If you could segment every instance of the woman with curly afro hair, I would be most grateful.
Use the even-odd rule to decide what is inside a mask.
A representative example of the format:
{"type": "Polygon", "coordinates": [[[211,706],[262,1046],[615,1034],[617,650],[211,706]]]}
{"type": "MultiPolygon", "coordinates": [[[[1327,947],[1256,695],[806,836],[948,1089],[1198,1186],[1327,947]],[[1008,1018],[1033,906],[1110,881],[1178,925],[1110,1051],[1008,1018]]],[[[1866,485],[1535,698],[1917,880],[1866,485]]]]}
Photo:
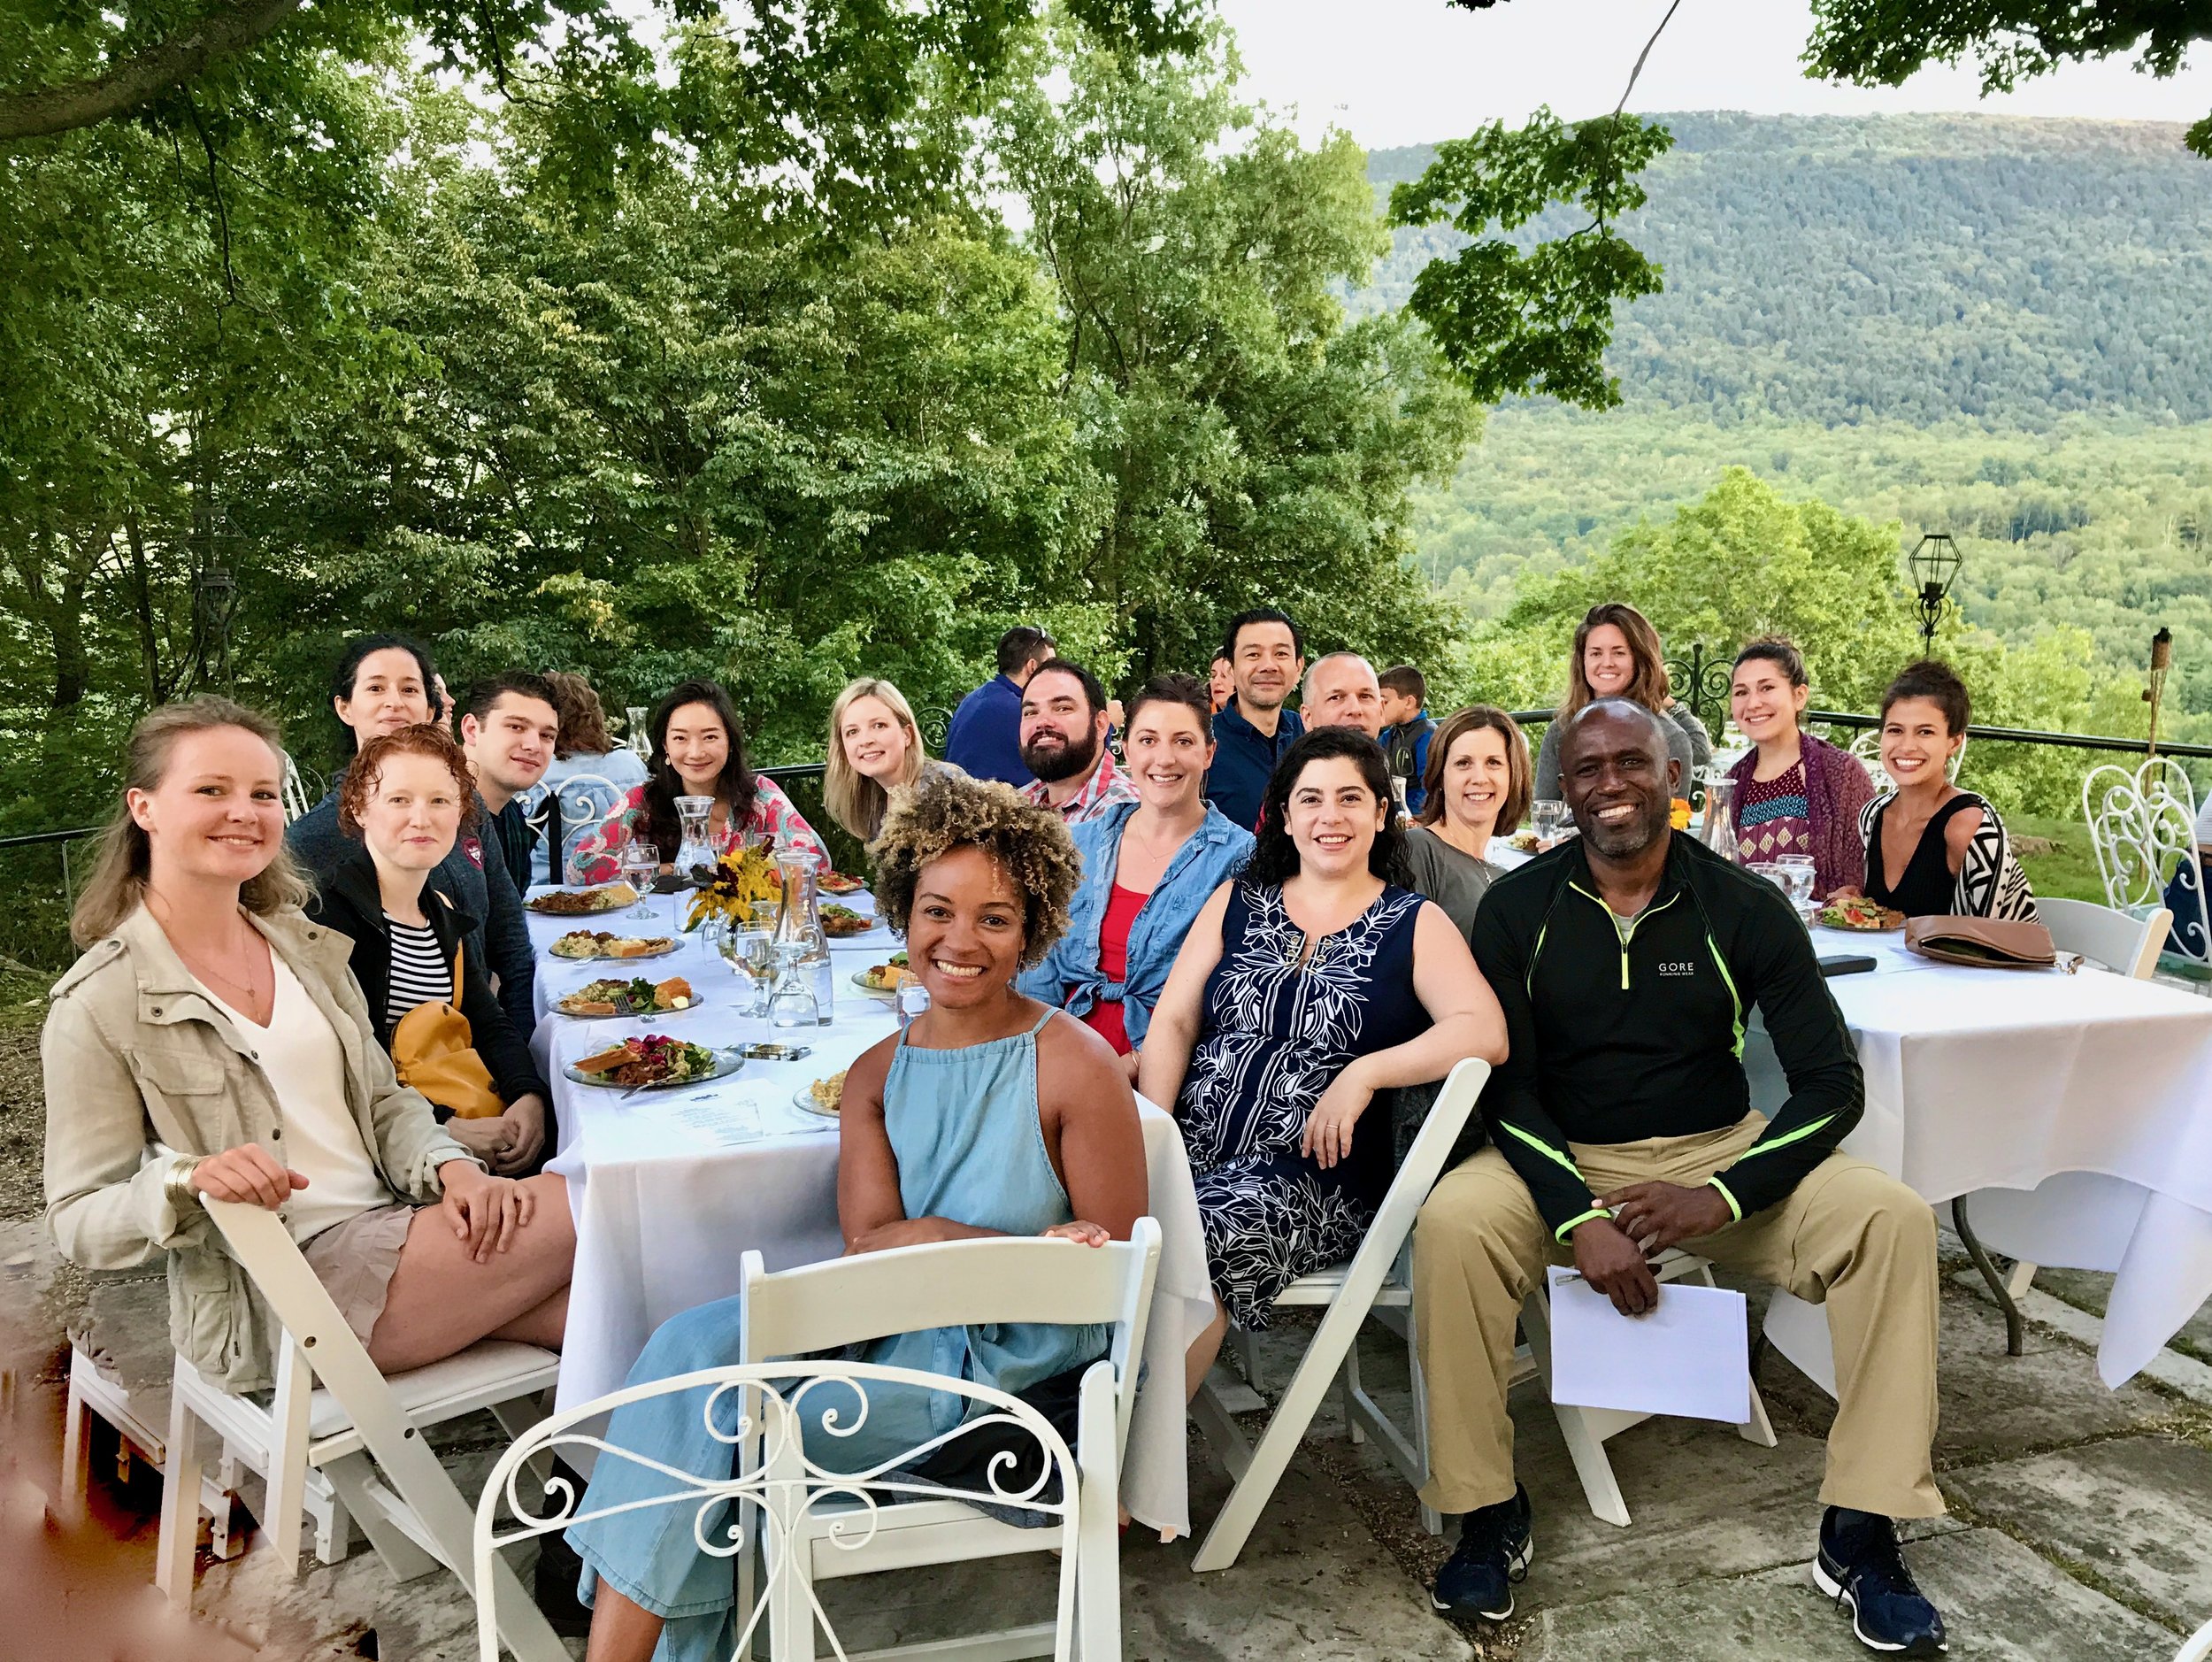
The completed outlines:
{"type": "MultiPolygon", "coordinates": [[[[1009,1235],[1054,1236],[1076,1250],[1127,1238],[1148,1197],[1143,1148],[1133,1091],[1108,1043],[1075,1019],[1017,993],[1012,982],[1064,930],[1080,865],[1056,812],[1026,804],[1004,784],[933,774],[895,796],[872,852],[880,912],[907,936],[909,960],[932,997],[930,1009],[864,1054],[846,1074],[841,1102],[838,1210],[849,1253],[1009,1235]]],[[[700,1553],[689,1507],[617,1512],[572,1530],[595,1610],[589,1652],[595,1662],[644,1662],[664,1635],[670,1658],[728,1654],[711,1649],[734,1596],[728,1559],[700,1553]]],[[[860,1360],[970,1378],[1025,1397],[1071,1437],[1078,1378],[1108,1347],[1108,1330],[1041,1323],[911,1332],[862,1347],[860,1360]]],[[[808,1438],[807,1457],[830,1470],[865,1471],[955,1428],[964,1399],[878,1385],[850,1435],[808,1438]]],[[[616,1411],[609,1439],[672,1470],[703,1475],[728,1468],[732,1448],[711,1432],[703,1391],[658,1397],[616,1411]]],[[[733,1297],[680,1314],[660,1327],[629,1376],[633,1384],[735,1362],[739,1352],[740,1301],[733,1297]]],[[[596,1512],[665,1493],[671,1480],[636,1460],[603,1460],[581,1512],[596,1512]]],[[[922,1466],[926,1473],[977,1458],[957,1436],[922,1466]]]]}
{"type": "Polygon", "coordinates": [[[1392,1174],[1389,1114],[1365,1112],[1378,1090],[1440,1080],[1463,1058],[1503,1059],[1505,1020],[1461,933],[1440,907],[1409,889],[1384,754],[1375,741],[1350,727],[1310,729],[1282,757],[1266,787],[1256,849],[1241,874],[1217,888],[1193,924],[1156,1006],[1140,1060],[1139,1086],[1152,1102],[1176,1104],[1194,1176],[1218,1312],[1188,1353],[1186,1386],[1193,1394],[1214,1359],[1228,1321],[1249,1332],[1267,1327],[1275,1297],[1291,1281],[1354,1256],[1392,1174]]]}

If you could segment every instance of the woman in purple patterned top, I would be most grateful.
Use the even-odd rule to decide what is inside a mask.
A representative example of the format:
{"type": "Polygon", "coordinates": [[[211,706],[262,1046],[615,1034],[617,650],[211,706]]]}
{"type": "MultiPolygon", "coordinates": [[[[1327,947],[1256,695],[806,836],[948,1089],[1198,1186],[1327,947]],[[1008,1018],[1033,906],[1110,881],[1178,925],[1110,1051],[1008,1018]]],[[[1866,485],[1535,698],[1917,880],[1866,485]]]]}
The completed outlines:
{"type": "Polygon", "coordinates": [[[664,870],[673,859],[681,842],[675,798],[686,795],[712,796],[709,838],[720,854],[746,836],[783,840],[818,857],[826,871],[830,864],[820,839],[778,786],[754,773],[745,756],[741,727],[728,696],[717,681],[699,680],[681,683],[663,698],[653,712],[649,727],[653,757],[647,782],[631,790],[602,826],[580,842],[573,858],[587,883],[608,882],[618,875],[620,850],[634,837],[642,835],[660,851],[664,870]]]}
{"type": "Polygon", "coordinates": [[[1859,811],[1875,794],[1864,766],[1848,752],[1800,729],[1799,720],[1809,699],[1809,679],[1801,653],[1786,636],[1751,641],[1738,654],[1732,680],[1731,712],[1736,725],[1757,747],[1729,770],[1734,787],[1732,806],[1737,858],[1746,866],[1789,855],[1810,855],[1815,860],[1815,896],[1823,898],[1838,889],[1857,890],[1864,882],[1864,848],[1856,830],[1859,811]]]}

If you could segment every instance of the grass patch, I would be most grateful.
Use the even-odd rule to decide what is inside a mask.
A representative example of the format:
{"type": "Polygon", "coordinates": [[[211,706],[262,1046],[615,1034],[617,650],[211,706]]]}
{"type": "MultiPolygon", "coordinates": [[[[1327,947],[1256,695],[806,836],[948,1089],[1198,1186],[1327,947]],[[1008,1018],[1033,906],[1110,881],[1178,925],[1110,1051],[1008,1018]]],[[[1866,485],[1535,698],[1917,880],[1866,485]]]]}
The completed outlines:
{"type": "Polygon", "coordinates": [[[2086,827],[2077,818],[2019,814],[2006,817],[2005,825],[2016,847],[2023,839],[2039,839],[2051,843],[2050,851],[2020,854],[2020,863],[2035,894],[2049,897],[2075,899],[2103,904],[2105,896],[2086,827]]]}

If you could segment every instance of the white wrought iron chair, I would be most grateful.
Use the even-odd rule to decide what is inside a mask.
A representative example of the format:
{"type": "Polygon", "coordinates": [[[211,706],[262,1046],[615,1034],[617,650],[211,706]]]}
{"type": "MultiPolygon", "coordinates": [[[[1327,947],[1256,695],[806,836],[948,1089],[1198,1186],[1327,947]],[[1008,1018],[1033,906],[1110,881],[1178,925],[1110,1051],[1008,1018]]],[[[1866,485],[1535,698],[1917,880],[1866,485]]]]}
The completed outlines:
{"type": "MultiPolygon", "coordinates": [[[[738,1632],[732,1661],[752,1657],[764,1631],[771,1662],[813,1662],[818,1629],[841,1659],[849,1657],[812,1587],[813,1542],[867,1554],[902,1514],[933,1509],[976,1517],[976,1505],[1018,1506],[1051,1522],[1024,1532],[1028,1548],[1060,1552],[1056,1614],[1044,1648],[976,1651],[989,1656],[1117,1657],[1119,1650],[1075,1644],[1087,1616],[1102,1605],[1118,1620],[1118,1598],[1094,1597],[1115,1571],[1092,1554],[1102,1531],[1110,1552],[1115,1525],[1111,1496],[1102,1504],[1089,1491],[1093,1481],[1110,1481],[1110,1470],[1097,1478],[1038,1411],[1012,1396],[969,1381],[866,1364],[807,1360],[725,1366],[631,1387],[559,1414],[526,1431],[496,1462],[478,1504],[473,1529],[473,1585],[493,1585],[503,1549],[603,1516],[562,1479],[536,1509],[526,1499],[538,1487],[522,1477],[532,1457],[561,1452],[583,1464],[645,1460],[593,1430],[615,1409],[655,1397],[706,1390],[700,1412],[733,1451],[726,1472],[680,1473],[657,1466],[671,1482],[665,1496],[622,1504],[625,1512],[687,1509],[701,1552],[738,1561],[738,1632]],[[1041,1454],[1033,1480],[1014,1489],[999,1480],[976,1489],[924,1479],[899,1469],[948,1439],[941,1436],[893,1462],[854,1475],[831,1472],[811,1459],[802,1435],[810,1419],[825,1430],[850,1417],[864,1391],[877,1383],[918,1387],[966,1397],[974,1406],[964,1426],[995,1425],[1041,1454]],[[766,1569],[756,1591],[750,1568],[757,1555],[766,1569]]],[[[1111,1396],[1086,1378],[1082,1443],[1111,1437],[1111,1396]]],[[[480,1662],[498,1662],[501,1637],[491,1605],[479,1597],[480,1662]]],[[[872,1654],[961,1655],[939,1644],[872,1654]]]]}
{"type": "Polygon", "coordinates": [[[2109,763],[2091,770],[2082,783],[2082,806],[2108,907],[2139,917],[2166,904],[2168,882],[2177,871],[2181,877],[2174,934],[2203,943],[2202,950],[2184,954],[2212,966],[2212,923],[2195,842],[2196,799],[2187,773],[2170,758],[2152,758],[2132,769],[2109,763]]]}
{"type": "MultiPolygon", "coordinates": [[[[1471,1058],[1456,1065],[1423,1122],[1356,1255],[1346,1264],[1295,1281],[1277,1297],[1277,1307],[1322,1307],[1325,1313],[1257,1445],[1248,1443],[1210,1379],[1202,1384],[1191,1406],[1193,1417],[1228,1467],[1235,1486],[1194,1555],[1194,1570],[1209,1571],[1233,1566],[1331,1384],[1341,1377],[1349,1429],[1356,1443],[1373,1434],[1388,1458],[1417,1490],[1427,1480],[1425,1389],[1418,1361],[1410,1276],[1405,1251],[1415,1220],[1488,1079],[1489,1065],[1471,1058]],[[1391,1312],[1408,1344],[1415,1424],[1409,1434],[1394,1424],[1361,1385],[1356,1339],[1370,1311],[1391,1312]]],[[[1432,1535],[1440,1531],[1441,1520],[1424,1507],[1424,1522],[1432,1535]]]]}
{"type": "Polygon", "coordinates": [[[2212,1622],[2208,1622],[2185,1641],[2175,1658],[2173,1662],[2208,1662],[2208,1658],[2212,1658],[2212,1622]]]}
{"type": "MultiPolygon", "coordinates": [[[[204,1469],[199,1437],[204,1424],[221,1436],[226,1452],[265,1472],[269,1488],[266,1525],[275,1552],[289,1572],[296,1567],[304,1485],[319,1471],[398,1581],[413,1580],[443,1565],[474,1591],[469,1508],[421,1433],[425,1427],[488,1406],[515,1431],[535,1416],[534,1399],[555,1382],[558,1358],[534,1346],[488,1339],[439,1363],[387,1378],[373,1364],[274,1212],[203,1196],[207,1212],[281,1326],[275,1394],[268,1409],[219,1389],[180,1357],[172,1402],[156,1573],[157,1585],[175,1602],[190,1604],[197,1510],[204,1469]]],[[[518,1662],[566,1662],[566,1650],[503,1563],[495,1577],[500,1633],[518,1662]]]]}
{"type": "Polygon", "coordinates": [[[597,829],[626,795],[622,787],[603,775],[580,773],[565,777],[550,787],[541,784],[523,796],[525,819],[547,851],[548,881],[557,885],[565,882],[568,858],[582,834],[597,829]],[[548,838],[549,824],[557,812],[562,847],[553,850],[548,838]]]}
{"type": "MultiPolygon", "coordinates": [[[[1140,1217],[1129,1242],[1094,1249],[1046,1240],[995,1239],[886,1250],[766,1274],[760,1253],[744,1254],[740,1360],[754,1366],[917,1329],[1000,1322],[1110,1325],[1110,1354],[1084,1373],[1079,1412],[1079,1653],[1088,1662],[1110,1662],[1119,1657],[1118,1549],[1120,1456],[1126,1439],[1160,1249],[1157,1222],[1140,1217]]],[[[1041,1550],[1056,1543],[1048,1531],[1019,1528],[986,1515],[958,1496],[918,1493],[858,1509],[832,1495],[787,1505],[768,1533],[770,1581],[785,1581],[782,1609],[820,1612],[811,1589],[818,1580],[1041,1550]]],[[[871,1651],[849,1662],[890,1662],[898,1658],[997,1659],[1067,1653],[1065,1635],[1042,1624],[952,1641],[871,1651]]],[[[787,1650],[771,1612],[773,1656],[813,1658],[811,1633],[787,1650]]],[[[740,1578],[740,1602],[750,1607],[746,1581],[740,1578]]]]}

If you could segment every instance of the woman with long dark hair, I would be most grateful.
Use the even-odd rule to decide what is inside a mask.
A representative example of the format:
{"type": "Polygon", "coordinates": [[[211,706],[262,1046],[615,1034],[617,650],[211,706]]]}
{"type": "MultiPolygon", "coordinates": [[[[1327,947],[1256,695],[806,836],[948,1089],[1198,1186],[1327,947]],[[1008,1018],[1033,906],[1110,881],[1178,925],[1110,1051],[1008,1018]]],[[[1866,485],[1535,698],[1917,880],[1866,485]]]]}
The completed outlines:
{"type": "Polygon", "coordinates": [[[1598,697],[1627,697],[1659,715],[1669,743],[1670,756],[1682,770],[1674,795],[1687,796],[1695,769],[1711,761],[1711,738],[1694,712],[1672,698],[1659,634],[1639,610],[1623,602],[1606,602],[1592,607],[1577,627],[1571,652],[1568,690],[1541,743],[1535,767],[1535,796],[1546,800],[1560,799],[1558,737],[1566,718],[1598,697]]]}
{"type": "Polygon", "coordinates": [[[1863,888],[1866,854],[1858,829],[1859,814],[1876,794],[1864,766],[1851,753],[1801,729],[1800,723],[1810,690],[1803,654],[1786,636],[1768,636],[1750,641],[1739,651],[1732,673],[1732,719],[1755,747],[1728,770],[1734,785],[1730,812],[1738,861],[1747,866],[1788,855],[1809,855],[1815,861],[1815,897],[1863,888]]]}
{"type": "Polygon", "coordinates": [[[1376,742],[1350,728],[1311,729],[1286,752],[1268,783],[1254,853],[1243,873],[1219,887],[1195,919],[1156,1005],[1140,1058],[1139,1089],[1153,1102],[1176,1104],[1195,1180],[1218,1313],[1188,1355],[1187,1389],[1204,1378],[1229,1320],[1250,1332],[1268,1326],[1274,1297],[1293,1280],[1352,1256],[1371,1223],[1390,1177],[1391,1131],[1383,1114],[1363,1132],[1363,1117],[1378,1089],[1438,1080],[1471,1055],[1496,1062],[1506,1053],[1503,1018],[1460,932],[1440,909],[1409,890],[1385,758],[1376,742]]]}
{"type": "Polygon", "coordinates": [[[580,842],[574,856],[587,882],[610,881],[618,872],[620,849],[641,836],[658,850],[664,868],[672,864],[681,842],[676,797],[696,795],[713,798],[708,836],[718,854],[749,837],[785,841],[816,856],[827,870],[829,858],[817,834],[777,785],[754,773],[746,757],[741,725],[726,690],[712,680],[698,679],[680,683],[656,705],[649,726],[653,756],[647,781],[631,790],[601,827],[580,842]]]}

